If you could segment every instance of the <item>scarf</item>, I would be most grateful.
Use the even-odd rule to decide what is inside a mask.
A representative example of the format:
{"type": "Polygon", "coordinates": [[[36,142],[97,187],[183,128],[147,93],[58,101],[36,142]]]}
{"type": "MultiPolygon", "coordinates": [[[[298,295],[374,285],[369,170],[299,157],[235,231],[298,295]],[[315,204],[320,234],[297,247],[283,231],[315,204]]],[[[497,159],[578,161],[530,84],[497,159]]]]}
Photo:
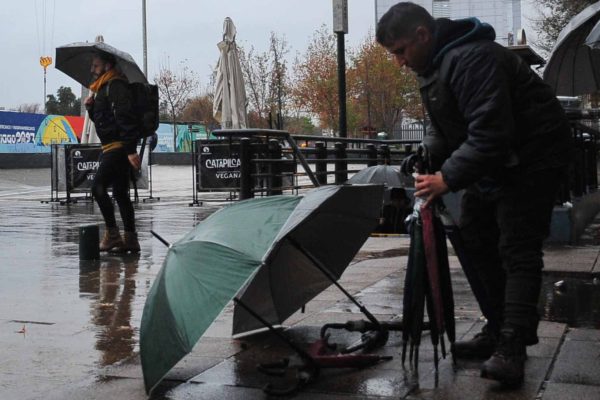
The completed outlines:
{"type": "Polygon", "coordinates": [[[104,73],[95,81],[90,85],[90,90],[97,93],[102,86],[106,83],[114,79],[124,79],[123,77],[117,69],[113,68],[104,73]]]}

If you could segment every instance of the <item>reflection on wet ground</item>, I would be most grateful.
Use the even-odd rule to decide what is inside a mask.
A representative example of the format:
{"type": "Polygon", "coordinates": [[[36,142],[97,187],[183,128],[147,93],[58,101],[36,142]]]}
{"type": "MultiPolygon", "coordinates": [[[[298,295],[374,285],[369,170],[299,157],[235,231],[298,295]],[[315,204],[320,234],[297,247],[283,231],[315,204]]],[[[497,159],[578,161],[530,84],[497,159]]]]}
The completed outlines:
{"type": "Polygon", "coordinates": [[[550,321],[567,323],[570,327],[587,328],[592,328],[596,329],[600,328],[600,280],[596,277],[589,276],[580,278],[558,274],[550,274],[544,276],[540,301],[540,313],[543,319],[550,321]]]}
{"type": "Polygon", "coordinates": [[[97,341],[95,348],[101,352],[99,364],[104,367],[125,359],[133,355],[136,343],[134,328],[131,324],[132,310],[132,302],[135,296],[136,284],[135,277],[138,267],[139,255],[130,256],[111,257],[96,263],[82,262],[80,269],[79,287],[81,296],[86,297],[91,301],[90,308],[91,320],[97,328],[96,337],[97,341]]]}
{"type": "Polygon", "coordinates": [[[175,197],[164,196],[166,201],[149,204],[140,202],[135,206],[136,218],[142,250],[140,256],[114,256],[102,255],[99,261],[80,261],[78,255],[78,228],[83,225],[100,224],[102,220],[98,209],[89,201],[79,201],[74,204],[40,203],[51,192],[31,187],[14,186],[3,179],[4,175],[0,178],[0,262],[2,274],[0,281],[0,378],[1,398],[13,398],[21,392],[23,383],[14,376],[37,375],[37,384],[32,387],[31,397],[46,392],[60,383],[89,379],[91,371],[126,360],[138,351],[139,327],[145,298],[166,253],[166,247],[151,236],[151,229],[163,234],[168,241],[175,241],[222,205],[216,204],[200,207],[188,207],[187,202],[180,197],[181,192],[174,191],[175,197]]]}

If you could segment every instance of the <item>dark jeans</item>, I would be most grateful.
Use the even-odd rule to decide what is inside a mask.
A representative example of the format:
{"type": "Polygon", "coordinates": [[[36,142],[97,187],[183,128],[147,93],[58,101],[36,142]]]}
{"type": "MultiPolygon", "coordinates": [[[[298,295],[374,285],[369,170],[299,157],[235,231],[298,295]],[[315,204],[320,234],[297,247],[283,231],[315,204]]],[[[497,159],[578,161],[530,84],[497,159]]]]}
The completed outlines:
{"type": "Polygon", "coordinates": [[[474,186],[466,190],[462,202],[461,231],[468,253],[472,260],[481,284],[487,294],[487,302],[491,309],[486,316],[490,328],[498,332],[502,326],[510,326],[521,331],[526,344],[537,344],[537,328],[539,321],[537,305],[540,292],[543,264],[542,244],[548,235],[552,212],[559,186],[565,173],[558,169],[533,172],[508,179],[499,190],[493,193],[485,192],[474,186]]]}
{"type": "Polygon", "coordinates": [[[129,195],[130,166],[127,154],[121,149],[102,154],[100,164],[95,177],[92,188],[92,192],[100,209],[107,227],[117,227],[113,204],[107,190],[109,186],[112,186],[112,193],[118,205],[125,231],[131,232],[135,232],[135,227],[134,210],[129,195]]]}

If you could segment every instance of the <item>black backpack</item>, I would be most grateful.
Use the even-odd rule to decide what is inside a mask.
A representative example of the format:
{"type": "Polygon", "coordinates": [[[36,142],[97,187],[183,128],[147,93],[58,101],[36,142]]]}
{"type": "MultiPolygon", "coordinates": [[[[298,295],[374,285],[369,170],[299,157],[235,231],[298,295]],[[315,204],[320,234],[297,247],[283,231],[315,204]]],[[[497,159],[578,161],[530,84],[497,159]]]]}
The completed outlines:
{"type": "MultiPolygon", "coordinates": [[[[158,86],[149,83],[133,82],[135,83],[127,83],[132,97],[132,112],[136,115],[139,135],[140,140],[154,135],[159,126],[159,93],[158,86]]],[[[106,85],[106,96],[109,97],[110,83],[106,85]]]]}
{"type": "Polygon", "coordinates": [[[146,83],[134,82],[136,83],[129,83],[129,87],[132,95],[133,110],[138,119],[139,134],[141,139],[154,135],[159,125],[159,93],[157,85],[146,83]]]}

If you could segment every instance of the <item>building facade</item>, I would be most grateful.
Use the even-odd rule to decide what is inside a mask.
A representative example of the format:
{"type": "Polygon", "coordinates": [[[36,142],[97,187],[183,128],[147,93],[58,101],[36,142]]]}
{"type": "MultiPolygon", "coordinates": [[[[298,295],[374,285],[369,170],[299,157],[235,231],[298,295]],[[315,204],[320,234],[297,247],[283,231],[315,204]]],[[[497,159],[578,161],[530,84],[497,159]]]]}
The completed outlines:
{"type": "MultiPolygon", "coordinates": [[[[482,21],[488,23],[493,26],[496,32],[496,41],[504,45],[513,44],[513,40],[521,26],[521,0],[412,0],[412,2],[420,5],[426,9],[436,18],[443,17],[453,19],[472,17],[477,17],[482,21]]],[[[375,0],[375,12],[376,22],[393,5],[399,2],[398,0],[375,0]]]]}

